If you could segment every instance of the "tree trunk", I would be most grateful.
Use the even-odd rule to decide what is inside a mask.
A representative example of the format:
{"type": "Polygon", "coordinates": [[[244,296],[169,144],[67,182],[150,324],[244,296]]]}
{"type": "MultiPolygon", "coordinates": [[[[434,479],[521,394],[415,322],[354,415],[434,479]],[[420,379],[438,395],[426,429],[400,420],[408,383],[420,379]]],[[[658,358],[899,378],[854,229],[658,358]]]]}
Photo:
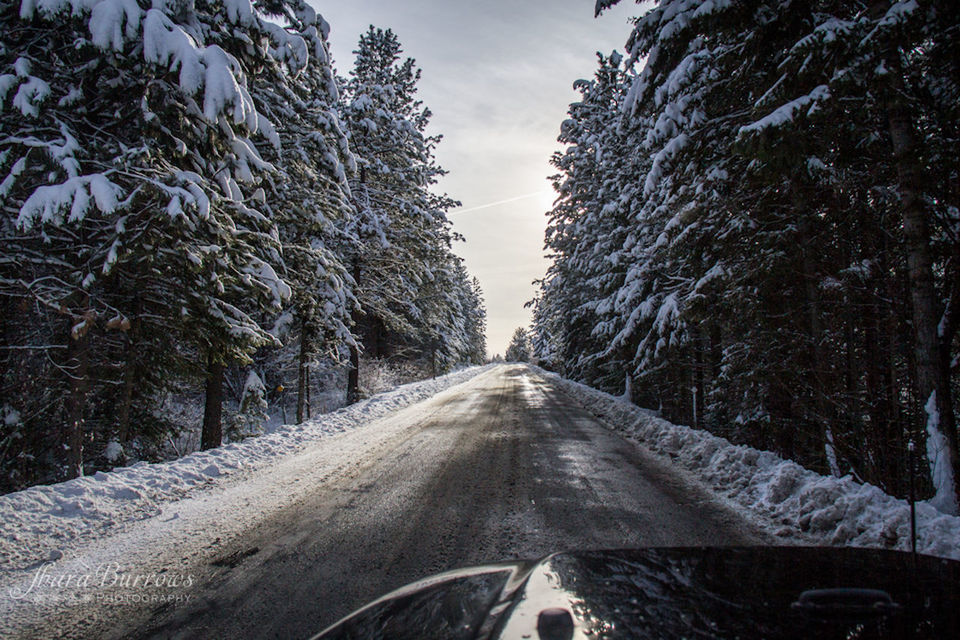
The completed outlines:
{"type": "Polygon", "coordinates": [[[200,448],[204,450],[219,447],[222,443],[222,409],[223,395],[224,365],[216,359],[212,351],[208,356],[208,367],[205,391],[205,406],[200,448]]]}
{"type": "MultiPolygon", "coordinates": [[[[356,344],[350,346],[350,360],[347,383],[346,405],[355,404],[359,399],[359,373],[360,339],[359,332],[360,312],[359,301],[351,313],[355,342],[356,344]]],[[[360,300],[361,260],[358,254],[353,260],[352,271],[357,300],[360,300]]],[[[361,185],[366,185],[366,167],[360,167],[360,181],[361,185]]],[[[363,188],[366,205],[369,206],[369,194],[364,186],[363,188]]]]}
{"type": "Polygon", "coordinates": [[[129,437],[132,405],[134,386],[135,373],[134,352],[131,336],[127,336],[126,355],[124,366],[122,394],[117,413],[117,431],[116,436],[119,443],[128,443],[129,437]]]}
{"type": "Polygon", "coordinates": [[[355,403],[359,400],[359,346],[355,344],[350,347],[350,363],[348,372],[347,391],[347,405],[355,403]]]}
{"type": "Polygon", "coordinates": [[[705,378],[704,371],[705,367],[704,354],[704,338],[698,334],[694,342],[693,347],[695,351],[694,388],[694,428],[700,429],[704,428],[705,423],[704,419],[705,393],[705,378]]]}
{"type": "Polygon", "coordinates": [[[121,444],[127,443],[131,437],[130,428],[133,398],[135,389],[136,377],[137,340],[140,326],[140,310],[138,305],[136,310],[137,314],[134,318],[130,329],[126,335],[126,354],[124,366],[122,395],[118,411],[117,438],[121,444]]]}
{"type": "MultiPolygon", "coordinates": [[[[348,373],[346,402],[348,405],[356,403],[359,399],[359,360],[360,352],[359,350],[360,338],[358,330],[360,319],[360,311],[356,307],[352,312],[352,316],[354,331],[358,333],[355,337],[356,344],[350,346],[350,363],[348,373]]],[[[356,287],[359,287],[361,272],[359,259],[355,259],[353,266],[353,277],[356,287]]]]}
{"type": "Polygon", "coordinates": [[[307,330],[306,323],[303,323],[301,329],[301,340],[298,369],[298,381],[297,398],[296,421],[298,425],[305,420],[305,411],[308,385],[307,376],[309,353],[309,345],[307,337],[307,330]]]}
{"type": "Polygon", "coordinates": [[[722,369],[723,355],[722,332],[720,323],[716,321],[712,321],[710,326],[709,341],[710,364],[712,381],[715,383],[716,379],[721,375],[722,369]]]}
{"type": "MultiPolygon", "coordinates": [[[[68,361],[66,366],[70,376],[70,387],[67,403],[63,439],[67,454],[64,474],[65,480],[83,476],[83,460],[84,422],[83,413],[88,385],[89,347],[89,326],[85,325],[80,331],[72,331],[68,339],[68,361]]],[[[87,318],[84,323],[92,322],[87,318]]]]}
{"type": "Polygon", "coordinates": [[[636,394],[634,388],[634,383],[633,366],[630,349],[628,344],[623,344],[620,348],[618,356],[624,367],[624,400],[631,404],[635,404],[636,394]]]}
{"type": "Polygon", "coordinates": [[[896,311],[885,300],[896,300],[889,274],[891,269],[889,265],[887,236],[880,227],[869,225],[871,236],[867,251],[877,256],[877,266],[874,284],[870,287],[864,313],[864,357],[866,393],[866,402],[870,418],[870,436],[877,474],[877,484],[893,495],[903,495],[904,487],[902,470],[902,434],[897,433],[900,425],[896,419],[896,397],[893,380],[896,311]]]}
{"type": "Polygon", "coordinates": [[[937,493],[936,501],[942,510],[956,514],[960,501],[960,460],[950,388],[950,378],[943,365],[946,356],[938,334],[940,308],[935,291],[928,219],[922,201],[921,169],[917,157],[917,136],[903,94],[902,78],[896,65],[890,75],[894,77],[888,112],[889,128],[897,170],[912,308],[917,389],[920,401],[924,408],[928,445],[928,457],[937,493]]]}
{"type": "MultiPolygon", "coordinates": [[[[809,390],[810,399],[801,403],[803,417],[815,427],[819,446],[816,450],[808,443],[801,440],[802,456],[806,459],[821,459],[834,476],[838,473],[836,458],[836,443],[838,436],[831,428],[831,417],[826,394],[838,392],[825,378],[826,366],[823,345],[825,333],[818,284],[820,277],[813,254],[818,244],[812,221],[805,219],[801,224],[801,234],[804,245],[802,249],[802,272],[807,338],[806,353],[801,355],[805,371],[803,381],[809,390]]],[[[790,422],[780,428],[791,429],[790,422]]],[[[802,199],[796,202],[802,209],[802,199]]]]}
{"type": "Polygon", "coordinates": [[[884,488],[893,494],[896,486],[896,474],[892,466],[895,462],[896,456],[893,442],[886,439],[889,433],[889,411],[883,374],[888,358],[881,321],[882,307],[877,295],[871,290],[870,299],[864,307],[863,316],[864,339],[865,399],[870,428],[867,439],[871,452],[867,459],[872,461],[874,476],[869,479],[884,488]]]}

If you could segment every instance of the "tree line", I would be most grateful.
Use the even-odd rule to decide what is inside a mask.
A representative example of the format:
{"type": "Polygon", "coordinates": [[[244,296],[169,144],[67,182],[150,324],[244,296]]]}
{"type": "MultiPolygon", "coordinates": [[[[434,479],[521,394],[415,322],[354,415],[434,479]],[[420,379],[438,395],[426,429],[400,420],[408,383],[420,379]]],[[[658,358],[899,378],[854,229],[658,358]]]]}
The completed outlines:
{"type": "Polygon", "coordinates": [[[169,0],[165,2],[2,0],[0,6],[0,199],[3,246],[0,262],[1,489],[78,476],[104,465],[107,450],[147,449],[181,427],[157,415],[158,397],[183,387],[203,389],[202,447],[218,447],[236,421],[224,419],[225,379],[246,375],[241,408],[261,404],[266,389],[252,365],[296,361],[297,422],[309,416],[311,364],[348,366],[348,401],[359,398],[356,370],[361,352],[422,362],[435,373],[485,358],[483,293],[450,248],[456,237],[445,214],[458,203],[431,190],[443,172],[433,157],[439,137],[426,134],[431,112],[415,97],[420,71],[391,31],[373,28],[361,36],[349,77],[336,75],[327,46],[328,24],[303,0],[169,0]]]}
{"type": "MultiPolygon", "coordinates": [[[[581,97],[571,105],[559,139],[566,147],[552,157],[557,198],[544,240],[553,262],[535,300],[531,341],[538,362],[576,379],[661,410],[667,418],[709,429],[736,442],[773,450],[820,472],[852,476],[904,497],[915,474],[934,506],[957,514],[960,474],[957,441],[960,279],[960,4],[943,1],[804,2],[771,1],[697,2],[662,0],[635,21],[625,54],[600,55],[595,76],[575,83],[581,97]]],[[[598,0],[598,13],[619,0],[598,0]]]]}

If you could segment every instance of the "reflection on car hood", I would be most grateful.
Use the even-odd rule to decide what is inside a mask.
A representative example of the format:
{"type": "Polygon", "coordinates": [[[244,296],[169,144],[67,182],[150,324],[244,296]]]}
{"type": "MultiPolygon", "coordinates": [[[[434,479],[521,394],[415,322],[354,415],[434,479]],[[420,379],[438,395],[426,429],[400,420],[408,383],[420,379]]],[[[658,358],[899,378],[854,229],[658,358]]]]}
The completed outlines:
{"type": "Polygon", "coordinates": [[[548,640],[611,638],[855,638],[960,638],[960,562],[891,551],[842,548],[759,547],[755,548],[668,548],[560,553],[535,562],[507,563],[445,573],[416,583],[384,596],[321,633],[317,638],[526,638],[548,640]]]}

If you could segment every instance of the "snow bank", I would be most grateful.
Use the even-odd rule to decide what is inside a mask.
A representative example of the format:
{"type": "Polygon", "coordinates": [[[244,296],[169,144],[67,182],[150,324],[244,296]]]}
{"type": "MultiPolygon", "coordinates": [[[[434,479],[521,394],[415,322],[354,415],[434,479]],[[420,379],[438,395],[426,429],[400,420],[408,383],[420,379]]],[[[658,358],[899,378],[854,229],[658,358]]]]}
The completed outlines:
{"type": "MultiPolygon", "coordinates": [[[[873,485],[859,483],[848,477],[838,478],[821,476],[775,454],[732,443],[707,432],[676,425],[659,418],[652,412],[591,388],[542,371],[543,375],[612,427],[639,441],[654,452],[665,456],[700,480],[739,511],[781,540],[788,543],[901,549],[910,550],[910,514],[908,502],[888,495],[873,485]]],[[[960,559],[960,518],[942,514],[927,503],[917,503],[917,550],[925,554],[960,559]]]]}
{"type": "Polygon", "coordinates": [[[85,540],[121,531],[134,522],[159,515],[163,504],[186,497],[190,493],[225,484],[301,451],[322,438],[353,429],[428,398],[448,388],[466,381],[484,371],[488,367],[470,367],[439,378],[406,385],[299,425],[285,425],[266,435],[192,454],[173,461],[154,464],[143,462],[106,473],[102,472],[58,484],[34,487],[0,497],[0,571],[22,570],[62,557],[63,551],[85,540]]]}

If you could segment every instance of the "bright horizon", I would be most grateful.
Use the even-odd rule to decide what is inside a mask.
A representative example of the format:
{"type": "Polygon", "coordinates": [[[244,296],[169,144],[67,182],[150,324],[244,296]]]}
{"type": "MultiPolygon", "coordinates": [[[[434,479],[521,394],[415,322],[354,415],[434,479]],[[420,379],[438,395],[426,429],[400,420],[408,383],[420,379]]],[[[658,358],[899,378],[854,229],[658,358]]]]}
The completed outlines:
{"type": "Polygon", "coordinates": [[[532,281],[543,276],[549,263],[544,256],[543,241],[547,212],[552,206],[554,194],[547,177],[554,172],[548,158],[562,146],[556,140],[569,104],[579,96],[571,87],[576,79],[592,77],[597,63],[596,52],[622,51],[631,29],[627,19],[640,13],[640,7],[628,0],[594,20],[592,0],[536,0],[520,4],[504,0],[474,3],[433,0],[362,0],[326,6],[310,0],[331,26],[330,41],[336,71],[345,77],[350,71],[358,38],[370,25],[395,31],[407,56],[414,58],[422,71],[418,96],[433,113],[430,132],[444,135],[435,156],[449,174],[439,182],[439,190],[462,202],[463,207],[450,213],[455,230],[467,239],[453,247],[471,273],[481,281],[487,310],[487,355],[503,354],[516,327],[529,325],[531,314],[523,305],[536,294],[532,281]]]}

